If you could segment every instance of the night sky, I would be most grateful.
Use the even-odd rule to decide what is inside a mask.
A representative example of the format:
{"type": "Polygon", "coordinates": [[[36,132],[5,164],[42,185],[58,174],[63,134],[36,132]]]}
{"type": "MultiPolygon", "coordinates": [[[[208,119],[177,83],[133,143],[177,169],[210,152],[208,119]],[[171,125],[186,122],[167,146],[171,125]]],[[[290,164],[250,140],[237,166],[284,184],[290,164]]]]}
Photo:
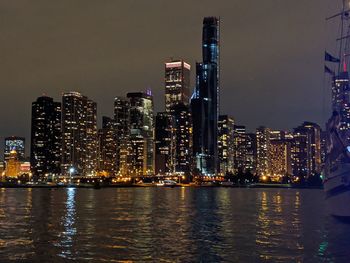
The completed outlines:
{"type": "Polygon", "coordinates": [[[162,111],[164,107],[164,62],[170,57],[183,58],[192,65],[192,86],[194,86],[195,61],[201,61],[201,44],[202,20],[204,16],[221,16],[221,112],[234,116],[237,124],[246,125],[249,130],[254,130],[259,124],[278,129],[291,129],[306,120],[323,124],[328,115],[330,91],[324,84],[323,57],[325,46],[334,47],[337,27],[324,22],[326,16],[337,12],[338,6],[334,3],[341,1],[320,0],[267,0],[261,1],[241,0],[213,1],[201,0],[195,1],[181,0],[175,1],[153,0],[99,0],[93,1],[1,0],[0,5],[0,83],[1,91],[0,114],[0,138],[3,145],[3,137],[11,135],[25,136],[29,143],[30,137],[31,102],[44,93],[59,100],[62,92],[74,90],[81,92],[98,103],[98,115],[112,116],[114,96],[124,96],[127,92],[140,91],[151,88],[155,97],[155,111],[162,111]]]}

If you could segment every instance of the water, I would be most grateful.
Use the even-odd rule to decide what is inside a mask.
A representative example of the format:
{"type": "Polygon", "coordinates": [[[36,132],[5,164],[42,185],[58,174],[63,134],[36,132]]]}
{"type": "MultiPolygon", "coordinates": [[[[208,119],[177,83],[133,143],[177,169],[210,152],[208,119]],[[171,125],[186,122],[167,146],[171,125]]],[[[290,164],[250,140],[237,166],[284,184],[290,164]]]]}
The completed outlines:
{"type": "Polygon", "coordinates": [[[187,262],[349,262],[350,254],[350,225],[342,223],[329,216],[324,205],[324,193],[320,190],[214,188],[149,188],[91,189],[74,189],[0,189],[0,262],[16,261],[25,262],[66,262],[73,259],[79,262],[118,262],[122,261],[187,262]]]}

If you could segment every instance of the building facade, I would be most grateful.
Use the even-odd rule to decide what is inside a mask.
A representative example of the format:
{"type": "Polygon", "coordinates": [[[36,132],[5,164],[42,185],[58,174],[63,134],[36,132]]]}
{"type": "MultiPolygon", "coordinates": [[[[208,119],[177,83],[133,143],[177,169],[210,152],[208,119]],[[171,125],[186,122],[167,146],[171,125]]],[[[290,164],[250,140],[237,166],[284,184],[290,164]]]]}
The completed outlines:
{"type": "Polygon", "coordinates": [[[188,106],[190,97],[190,74],[191,66],[183,60],[172,60],[165,63],[165,111],[169,113],[172,107],[179,103],[182,103],[188,106]]]}
{"type": "Polygon", "coordinates": [[[228,173],[234,174],[234,145],[235,147],[234,138],[234,129],[235,127],[233,118],[227,115],[220,115],[218,123],[218,149],[219,167],[220,175],[224,175],[228,173]]]}
{"type": "Polygon", "coordinates": [[[257,171],[256,171],[258,176],[270,176],[271,174],[270,159],[270,129],[262,126],[258,128],[257,128],[256,132],[257,150],[257,171]]]}
{"type": "Polygon", "coordinates": [[[116,97],[114,100],[114,114],[115,132],[116,154],[116,172],[120,175],[126,175],[129,168],[127,161],[128,156],[128,151],[130,148],[129,140],[130,138],[130,102],[128,98],[124,97],[116,97]]]}
{"type": "Polygon", "coordinates": [[[31,133],[31,149],[30,160],[32,173],[35,179],[43,178],[49,176],[57,176],[61,174],[61,144],[62,140],[61,127],[61,102],[55,102],[51,97],[42,96],[32,103],[31,133]]]}
{"type": "Polygon", "coordinates": [[[175,172],[175,142],[176,144],[175,137],[174,120],[173,116],[166,112],[158,112],[156,116],[155,127],[155,174],[160,175],[164,175],[171,174],[175,172]]]}
{"type": "Polygon", "coordinates": [[[247,144],[246,127],[241,125],[235,125],[234,128],[234,163],[235,173],[240,172],[244,172],[246,167],[247,149],[247,144]]]}
{"type": "MultiPolygon", "coordinates": [[[[135,165],[135,168],[131,168],[131,170],[140,171],[142,165],[142,175],[152,175],[154,172],[154,131],[153,98],[151,92],[147,91],[146,93],[140,92],[128,93],[127,96],[130,102],[130,137],[131,149],[133,154],[130,155],[133,159],[131,163],[135,165]],[[141,151],[142,148],[144,152],[141,151]]],[[[137,174],[141,174],[138,171],[137,174]]]]}
{"type": "Polygon", "coordinates": [[[115,135],[115,124],[114,119],[104,116],[102,118],[102,127],[98,133],[98,151],[99,155],[98,160],[98,170],[100,175],[105,176],[111,177],[117,175],[117,163],[116,159],[117,151],[117,141],[115,135]]]}
{"type": "Polygon", "coordinates": [[[248,171],[254,174],[256,173],[256,165],[257,153],[257,149],[256,134],[252,133],[247,133],[245,137],[245,155],[246,153],[245,160],[245,171],[248,171]]]}
{"type": "Polygon", "coordinates": [[[292,154],[292,164],[293,174],[296,176],[300,175],[308,177],[317,174],[321,172],[321,131],[320,126],[314,123],[308,122],[304,122],[302,125],[294,129],[293,135],[292,154]]]}
{"type": "Polygon", "coordinates": [[[88,176],[96,174],[97,168],[97,151],[98,147],[97,142],[97,107],[96,103],[90,100],[85,96],[77,92],[68,92],[63,94],[62,99],[62,160],[61,167],[63,175],[79,175],[88,176]]]}
{"type": "Polygon", "coordinates": [[[350,127],[350,97],[349,76],[348,72],[340,72],[339,75],[333,77],[332,84],[332,110],[338,112],[340,116],[340,125],[339,129],[341,133],[344,133],[347,138],[348,142],[350,141],[349,133],[350,127]]]}
{"type": "Polygon", "coordinates": [[[180,174],[186,175],[186,176],[190,174],[192,170],[192,143],[193,139],[192,128],[192,117],[189,106],[183,103],[178,103],[171,108],[171,114],[173,122],[174,138],[174,169],[175,173],[180,174]]]}
{"type": "Polygon", "coordinates": [[[202,46],[203,63],[196,63],[196,87],[191,99],[191,105],[193,124],[193,155],[195,167],[200,174],[212,176],[218,172],[218,149],[217,145],[218,129],[219,104],[220,82],[220,65],[219,52],[220,34],[219,19],[215,17],[206,17],[203,21],[202,46]]]}
{"type": "Polygon", "coordinates": [[[17,159],[20,161],[24,161],[25,159],[25,137],[11,136],[10,137],[6,137],[4,141],[4,160],[5,162],[9,160],[11,155],[11,151],[15,151],[17,155],[17,159]]]}

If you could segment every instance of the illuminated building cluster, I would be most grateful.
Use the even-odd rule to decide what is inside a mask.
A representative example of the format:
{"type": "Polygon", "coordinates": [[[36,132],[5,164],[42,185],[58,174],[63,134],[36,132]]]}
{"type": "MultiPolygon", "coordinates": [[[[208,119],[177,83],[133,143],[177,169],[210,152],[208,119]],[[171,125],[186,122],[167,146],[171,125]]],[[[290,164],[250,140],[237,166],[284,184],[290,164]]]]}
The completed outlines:
{"type": "Polygon", "coordinates": [[[289,175],[309,177],[320,173],[322,162],[321,157],[325,149],[321,147],[321,129],[316,123],[305,122],[300,126],[296,128],[291,132],[273,130],[263,127],[259,127],[256,132],[257,144],[257,175],[262,176],[278,179],[284,176],[289,175]]]}
{"type": "MultiPolygon", "coordinates": [[[[113,112],[110,117],[102,116],[102,124],[98,130],[97,103],[78,92],[63,92],[61,102],[56,102],[50,97],[42,96],[32,103],[30,169],[25,164],[25,139],[20,137],[10,137],[5,139],[4,164],[0,164],[1,175],[15,178],[24,173],[33,173],[33,178],[39,180],[53,180],[57,177],[75,178],[94,177],[88,181],[97,180],[96,177],[112,177],[111,181],[122,181],[149,176],[176,176],[190,182],[193,177],[214,178],[221,176],[251,173],[266,179],[277,180],[287,175],[293,176],[311,176],[321,171],[321,165],[324,160],[325,142],[321,137],[321,128],[313,123],[305,122],[291,132],[275,130],[265,127],[258,127],[255,133],[249,133],[245,126],[235,124],[234,117],[220,113],[220,19],[215,17],[205,17],[203,21],[202,36],[202,62],[195,64],[195,85],[191,98],[191,65],[183,59],[170,59],[164,63],[164,95],[165,105],[163,110],[155,114],[153,97],[151,91],[131,92],[114,98],[113,112]]],[[[333,80],[333,108],[341,111],[342,130],[349,129],[350,113],[348,94],[348,77],[340,75],[333,80]]]]}
{"type": "Polygon", "coordinates": [[[169,175],[173,174],[182,175],[190,175],[192,168],[192,117],[189,105],[190,81],[190,72],[191,66],[183,60],[174,60],[165,63],[165,112],[159,112],[156,117],[155,128],[155,173],[159,175],[169,175]]]}

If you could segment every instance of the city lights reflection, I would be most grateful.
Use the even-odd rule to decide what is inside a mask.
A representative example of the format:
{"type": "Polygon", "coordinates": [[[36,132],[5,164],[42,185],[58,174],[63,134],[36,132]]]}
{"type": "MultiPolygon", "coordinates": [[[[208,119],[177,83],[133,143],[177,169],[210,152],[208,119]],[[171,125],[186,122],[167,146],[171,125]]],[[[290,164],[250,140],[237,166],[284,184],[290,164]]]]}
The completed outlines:
{"type": "Polygon", "coordinates": [[[75,201],[76,189],[74,188],[67,188],[66,192],[67,196],[66,203],[65,209],[66,207],[66,212],[62,221],[63,226],[64,230],[61,234],[61,242],[60,246],[62,247],[62,252],[58,255],[65,258],[70,258],[74,255],[72,255],[71,247],[73,246],[74,240],[73,240],[76,233],[77,232],[75,224],[76,216],[76,205],[75,201]]]}

